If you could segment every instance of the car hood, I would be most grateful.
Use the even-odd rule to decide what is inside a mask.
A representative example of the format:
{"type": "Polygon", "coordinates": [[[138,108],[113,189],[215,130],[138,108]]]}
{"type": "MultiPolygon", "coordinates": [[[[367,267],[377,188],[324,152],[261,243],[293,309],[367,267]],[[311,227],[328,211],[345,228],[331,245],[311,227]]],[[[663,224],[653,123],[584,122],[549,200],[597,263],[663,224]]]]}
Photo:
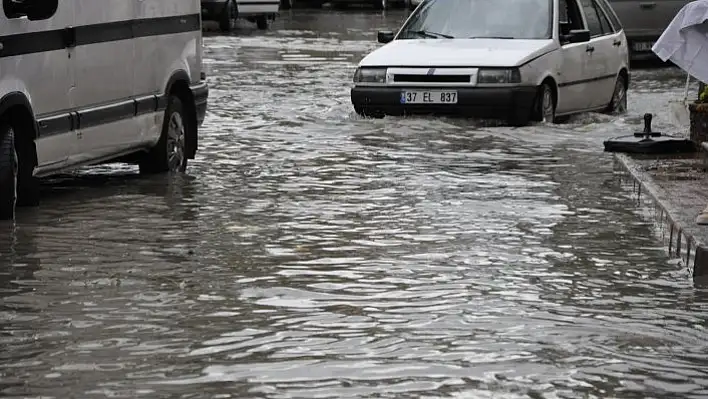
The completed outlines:
{"type": "Polygon", "coordinates": [[[456,66],[504,67],[518,66],[557,47],[553,40],[499,39],[404,39],[393,41],[370,53],[360,62],[360,66],[409,66],[413,67],[456,66]]]}

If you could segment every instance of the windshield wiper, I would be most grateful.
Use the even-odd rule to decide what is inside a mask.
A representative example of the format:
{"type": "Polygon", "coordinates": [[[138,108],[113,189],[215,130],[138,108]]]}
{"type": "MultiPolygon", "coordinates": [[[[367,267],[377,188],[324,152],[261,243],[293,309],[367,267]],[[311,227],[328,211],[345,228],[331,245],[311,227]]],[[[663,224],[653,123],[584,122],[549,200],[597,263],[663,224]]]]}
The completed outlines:
{"type": "Polygon", "coordinates": [[[471,39],[516,39],[515,37],[509,36],[472,36],[467,38],[471,39]]]}
{"type": "Polygon", "coordinates": [[[411,33],[431,38],[438,38],[442,37],[443,38],[454,39],[454,36],[429,31],[425,30],[417,30],[415,31],[408,31],[411,33]]]}

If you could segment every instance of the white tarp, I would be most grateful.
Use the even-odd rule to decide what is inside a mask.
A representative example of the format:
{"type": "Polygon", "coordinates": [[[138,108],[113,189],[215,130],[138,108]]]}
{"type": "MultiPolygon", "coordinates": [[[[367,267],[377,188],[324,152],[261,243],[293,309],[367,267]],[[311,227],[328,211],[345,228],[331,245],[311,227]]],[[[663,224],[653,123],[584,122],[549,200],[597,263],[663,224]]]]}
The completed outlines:
{"type": "Polygon", "coordinates": [[[689,3],[680,10],[652,48],[653,52],[665,62],[669,60],[685,71],[690,75],[703,82],[708,84],[708,23],[703,23],[708,20],[708,0],[697,0],[689,3]]]}

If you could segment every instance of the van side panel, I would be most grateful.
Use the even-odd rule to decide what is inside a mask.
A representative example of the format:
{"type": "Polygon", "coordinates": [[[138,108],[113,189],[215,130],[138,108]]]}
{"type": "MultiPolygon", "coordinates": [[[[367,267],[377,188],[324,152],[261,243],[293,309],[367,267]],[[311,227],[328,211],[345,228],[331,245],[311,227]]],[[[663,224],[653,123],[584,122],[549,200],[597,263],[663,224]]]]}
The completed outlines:
{"type": "Polygon", "coordinates": [[[76,67],[76,88],[74,92],[74,103],[79,109],[80,136],[78,140],[80,152],[69,161],[82,163],[92,159],[99,158],[120,150],[140,145],[139,134],[132,119],[134,114],[132,102],[134,78],[134,41],[131,37],[134,8],[133,1],[119,0],[102,0],[98,7],[95,0],[74,0],[76,4],[76,46],[74,60],[76,67]]]}
{"type": "MultiPolygon", "coordinates": [[[[145,72],[135,76],[135,87],[134,92],[137,97],[149,94],[166,95],[165,90],[172,75],[177,71],[181,70],[187,73],[191,81],[186,83],[196,83],[200,80],[201,62],[201,33],[200,4],[199,0],[191,0],[176,2],[166,2],[162,0],[136,0],[136,19],[163,17],[178,17],[179,25],[174,26],[174,30],[180,30],[184,32],[168,33],[135,39],[136,58],[135,63],[135,70],[145,72]]],[[[143,128],[143,140],[149,144],[155,144],[159,138],[161,130],[159,125],[157,129],[143,128]]],[[[163,113],[163,107],[159,108],[158,114],[154,117],[162,123],[163,113]]]]}
{"type": "MultiPolygon", "coordinates": [[[[3,95],[14,92],[22,93],[29,100],[36,119],[40,120],[38,136],[36,143],[39,170],[43,167],[61,167],[66,163],[68,155],[76,152],[76,134],[71,131],[70,112],[74,105],[71,100],[69,93],[74,81],[73,59],[69,58],[70,52],[64,47],[63,29],[74,24],[74,0],[65,0],[60,2],[56,14],[49,19],[40,21],[30,21],[24,18],[14,19],[7,19],[0,3],[0,40],[4,47],[0,57],[0,91],[3,95]]],[[[18,134],[26,134],[30,132],[18,132],[18,134]]]]}

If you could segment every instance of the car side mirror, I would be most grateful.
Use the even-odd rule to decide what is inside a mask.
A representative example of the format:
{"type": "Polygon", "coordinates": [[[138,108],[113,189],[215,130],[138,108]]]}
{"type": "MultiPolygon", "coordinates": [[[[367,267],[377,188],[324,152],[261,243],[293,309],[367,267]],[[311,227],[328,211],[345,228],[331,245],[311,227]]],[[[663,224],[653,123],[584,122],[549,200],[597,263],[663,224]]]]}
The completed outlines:
{"type": "Polygon", "coordinates": [[[28,20],[34,21],[39,20],[44,20],[52,17],[57,12],[58,6],[58,0],[3,0],[3,8],[7,17],[11,19],[19,18],[26,16],[28,20]]]}
{"type": "Polygon", "coordinates": [[[591,39],[590,30],[571,30],[568,35],[565,35],[565,38],[568,43],[578,43],[589,42],[591,39]]]}
{"type": "Polygon", "coordinates": [[[381,43],[385,44],[390,42],[394,40],[395,34],[393,31],[378,31],[377,38],[379,43],[381,43]]]}

